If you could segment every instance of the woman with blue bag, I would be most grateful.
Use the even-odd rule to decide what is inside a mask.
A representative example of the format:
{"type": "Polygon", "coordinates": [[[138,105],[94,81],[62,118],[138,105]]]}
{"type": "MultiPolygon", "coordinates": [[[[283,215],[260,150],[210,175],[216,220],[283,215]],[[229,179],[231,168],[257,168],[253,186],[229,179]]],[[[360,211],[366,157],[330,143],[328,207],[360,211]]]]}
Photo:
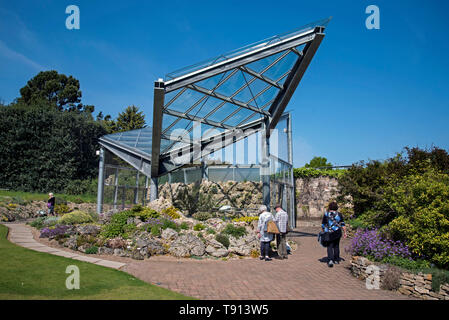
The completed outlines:
{"type": "Polygon", "coordinates": [[[328,267],[333,267],[334,263],[339,264],[340,258],[340,251],[339,246],[340,240],[342,236],[342,229],[346,239],[347,235],[344,220],[342,214],[338,210],[338,204],[335,202],[331,202],[328,206],[328,210],[324,214],[322,221],[322,228],[323,232],[321,234],[322,239],[325,243],[327,248],[328,262],[328,267]]]}

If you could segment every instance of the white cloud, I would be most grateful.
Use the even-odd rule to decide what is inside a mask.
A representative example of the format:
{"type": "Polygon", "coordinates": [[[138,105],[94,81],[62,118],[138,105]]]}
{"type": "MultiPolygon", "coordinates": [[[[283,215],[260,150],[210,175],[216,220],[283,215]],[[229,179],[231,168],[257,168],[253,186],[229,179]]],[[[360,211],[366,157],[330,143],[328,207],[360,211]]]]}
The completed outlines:
{"type": "Polygon", "coordinates": [[[22,54],[8,47],[4,42],[0,40],[0,54],[5,57],[20,63],[25,64],[39,71],[44,70],[45,68],[39,64],[22,54]]]}

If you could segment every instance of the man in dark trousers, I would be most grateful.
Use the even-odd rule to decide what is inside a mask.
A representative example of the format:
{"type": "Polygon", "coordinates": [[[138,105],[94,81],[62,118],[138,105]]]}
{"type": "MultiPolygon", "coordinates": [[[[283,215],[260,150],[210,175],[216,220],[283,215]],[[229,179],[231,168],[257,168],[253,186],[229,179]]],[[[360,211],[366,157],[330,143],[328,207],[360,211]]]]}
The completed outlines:
{"type": "Polygon", "coordinates": [[[280,204],[276,204],[275,208],[276,214],[274,220],[276,223],[280,233],[276,235],[277,248],[279,259],[288,259],[288,256],[286,244],[286,240],[288,220],[288,215],[282,208],[280,204]]]}

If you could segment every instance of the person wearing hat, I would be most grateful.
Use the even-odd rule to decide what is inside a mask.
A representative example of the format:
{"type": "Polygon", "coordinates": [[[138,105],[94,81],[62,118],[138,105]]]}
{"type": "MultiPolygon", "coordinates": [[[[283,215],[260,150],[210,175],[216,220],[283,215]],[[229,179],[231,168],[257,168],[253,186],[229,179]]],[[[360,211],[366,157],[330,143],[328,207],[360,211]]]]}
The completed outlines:
{"type": "Polygon", "coordinates": [[[275,207],[276,214],[274,218],[274,220],[278,228],[280,233],[276,235],[276,241],[277,245],[278,257],[280,259],[288,259],[288,255],[286,243],[287,228],[288,222],[288,215],[282,208],[280,204],[276,204],[275,207]]]}

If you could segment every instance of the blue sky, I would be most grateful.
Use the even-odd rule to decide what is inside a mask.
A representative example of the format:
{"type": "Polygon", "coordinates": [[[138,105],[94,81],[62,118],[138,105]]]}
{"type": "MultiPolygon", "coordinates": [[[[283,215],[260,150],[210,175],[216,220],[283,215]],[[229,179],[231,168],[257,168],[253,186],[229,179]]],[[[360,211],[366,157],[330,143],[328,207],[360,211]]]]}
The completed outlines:
{"type": "Polygon", "coordinates": [[[449,149],[449,65],[448,18],[449,2],[445,1],[281,1],[106,1],[10,1],[0,0],[0,99],[7,104],[18,96],[20,88],[39,71],[53,69],[80,79],[83,104],[94,104],[97,110],[115,116],[127,106],[133,104],[139,106],[146,115],[147,123],[151,124],[153,81],[172,71],[265,38],[329,16],[333,17],[326,31],[326,36],[288,107],[293,116],[294,166],[301,166],[315,156],[325,156],[335,165],[346,165],[360,160],[383,159],[392,156],[406,146],[429,147],[433,145],[449,149]],[[365,26],[365,8],[372,3],[380,8],[380,30],[368,30],[365,26]],[[65,8],[72,3],[80,7],[80,30],[68,30],[65,26],[66,17],[65,8]]]}

